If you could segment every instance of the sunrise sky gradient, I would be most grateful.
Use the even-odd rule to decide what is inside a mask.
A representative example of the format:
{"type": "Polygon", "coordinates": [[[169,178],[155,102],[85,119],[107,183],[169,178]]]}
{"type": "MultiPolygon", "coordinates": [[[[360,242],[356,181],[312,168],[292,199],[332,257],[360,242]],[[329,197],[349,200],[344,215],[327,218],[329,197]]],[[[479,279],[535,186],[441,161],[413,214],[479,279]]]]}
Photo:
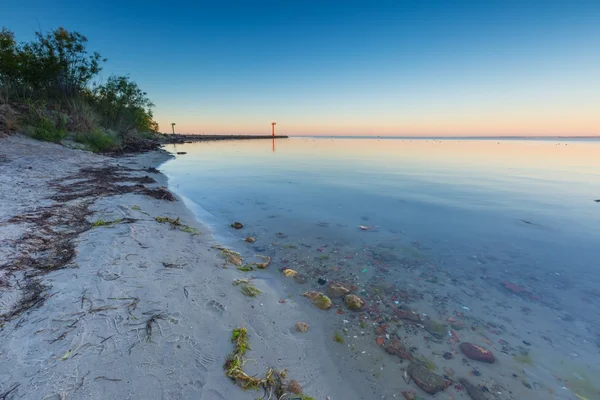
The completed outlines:
{"type": "Polygon", "coordinates": [[[352,1],[201,1],[191,2],[31,0],[3,0],[0,11],[0,24],[14,31],[18,40],[30,40],[36,29],[49,30],[60,26],[83,33],[89,40],[89,47],[110,59],[102,74],[104,80],[111,74],[130,74],[156,103],[155,114],[162,131],[169,132],[173,121],[179,133],[270,133],[270,121],[277,121],[277,132],[295,135],[600,135],[600,1],[352,1]]]}

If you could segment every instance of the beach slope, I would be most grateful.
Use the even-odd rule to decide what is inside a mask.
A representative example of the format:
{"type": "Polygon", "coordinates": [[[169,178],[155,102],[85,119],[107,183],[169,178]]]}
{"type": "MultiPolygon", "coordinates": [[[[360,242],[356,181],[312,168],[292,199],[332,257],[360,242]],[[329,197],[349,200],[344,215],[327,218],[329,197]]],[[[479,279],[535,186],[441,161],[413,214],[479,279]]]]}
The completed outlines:
{"type": "Polygon", "coordinates": [[[295,323],[308,318],[295,302],[282,302],[275,283],[257,276],[252,282],[262,293],[256,298],[245,297],[233,280],[251,277],[226,264],[211,234],[178,199],[165,189],[167,179],[154,168],[172,156],[159,150],[134,156],[111,158],[16,136],[0,139],[0,398],[49,399],[257,399],[263,391],[243,390],[224,375],[224,358],[234,349],[230,339],[233,328],[247,327],[251,349],[244,369],[251,375],[263,375],[268,368],[287,369],[289,378],[300,382],[306,394],[318,399],[355,399],[325,351],[325,343],[331,343],[316,326],[305,333],[296,332],[295,323]]]}

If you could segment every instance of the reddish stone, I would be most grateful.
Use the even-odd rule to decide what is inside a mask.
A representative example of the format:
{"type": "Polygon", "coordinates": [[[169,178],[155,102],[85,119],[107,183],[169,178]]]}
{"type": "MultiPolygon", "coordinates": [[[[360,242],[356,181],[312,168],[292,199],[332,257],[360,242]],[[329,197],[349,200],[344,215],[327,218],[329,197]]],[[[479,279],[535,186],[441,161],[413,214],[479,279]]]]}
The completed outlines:
{"type": "Polygon", "coordinates": [[[387,353],[395,355],[403,359],[410,360],[414,359],[409,350],[405,348],[400,340],[394,339],[389,342],[385,348],[385,350],[387,353]]]}
{"type": "Polygon", "coordinates": [[[462,352],[467,358],[478,361],[490,363],[495,363],[495,357],[491,351],[483,347],[467,342],[462,342],[459,347],[462,352]]]}

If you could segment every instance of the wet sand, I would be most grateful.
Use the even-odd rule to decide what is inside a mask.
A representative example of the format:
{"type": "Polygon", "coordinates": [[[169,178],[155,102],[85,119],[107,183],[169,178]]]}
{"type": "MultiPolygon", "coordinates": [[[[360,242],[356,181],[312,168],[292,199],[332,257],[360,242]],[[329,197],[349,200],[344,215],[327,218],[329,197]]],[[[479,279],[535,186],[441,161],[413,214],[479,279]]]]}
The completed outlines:
{"type": "Polygon", "coordinates": [[[159,188],[167,185],[166,177],[152,169],[171,156],[162,151],[114,159],[20,137],[0,138],[0,285],[2,289],[0,296],[0,397],[11,399],[89,399],[254,399],[262,395],[262,391],[244,391],[224,375],[223,361],[234,348],[230,340],[233,328],[246,327],[251,347],[244,368],[250,375],[263,374],[270,367],[288,370],[288,376],[303,385],[304,393],[318,399],[351,399],[356,397],[325,350],[332,344],[327,329],[312,321],[304,306],[294,301],[282,302],[280,283],[261,274],[243,273],[225,262],[209,229],[201,225],[178,198],[170,202],[159,188]],[[245,297],[232,281],[247,277],[262,293],[256,298],[245,297]],[[295,331],[296,321],[307,321],[311,327],[305,334],[295,331]],[[180,224],[160,223],[156,217],[168,217],[180,224]]]}

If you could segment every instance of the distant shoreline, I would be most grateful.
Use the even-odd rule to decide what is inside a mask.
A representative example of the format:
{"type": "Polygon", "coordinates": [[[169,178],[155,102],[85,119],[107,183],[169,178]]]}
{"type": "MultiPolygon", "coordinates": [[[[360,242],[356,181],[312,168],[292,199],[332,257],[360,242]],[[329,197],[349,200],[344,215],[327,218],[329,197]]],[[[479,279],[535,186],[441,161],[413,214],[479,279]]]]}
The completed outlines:
{"type": "Polygon", "coordinates": [[[326,136],[314,135],[291,135],[290,138],[339,139],[392,139],[415,140],[600,140],[600,136],[371,136],[361,135],[353,136],[349,135],[337,136],[330,135],[326,136]]]}

